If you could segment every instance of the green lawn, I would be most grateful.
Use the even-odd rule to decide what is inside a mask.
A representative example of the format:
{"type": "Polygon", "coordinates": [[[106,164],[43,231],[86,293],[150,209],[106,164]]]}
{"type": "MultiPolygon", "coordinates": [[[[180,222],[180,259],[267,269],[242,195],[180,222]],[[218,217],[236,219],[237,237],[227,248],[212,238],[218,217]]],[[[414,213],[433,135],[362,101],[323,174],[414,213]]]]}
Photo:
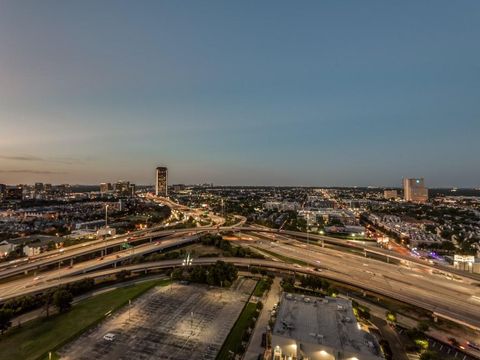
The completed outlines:
{"type": "Polygon", "coordinates": [[[295,263],[299,265],[306,266],[312,266],[312,265],[304,261],[292,258],[282,255],[276,253],[272,251],[260,248],[258,250],[262,252],[266,253],[278,259],[288,263],[295,263]]]}
{"type": "Polygon", "coordinates": [[[253,295],[257,297],[262,297],[265,291],[267,290],[268,286],[267,282],[265,279],[261,279],[257,284],[254,290],[253,295]]]}
{"type": "Polygon", "coordinates": [[[230,359],[229,351],[237,352],[238,346],[241,344],[243,335],[247,328],[255,312],[256,308],[256,303],[247,303],[222,346],[220,351],[216,358],[218,360],[230,359]]]}
{"type": "MultiPolygon", "coordinates": [[[[52,316],[48,318],[42,318],[23,324],[21,328],[13,329],[0,338],[0,360],[12,360],[17,359],[26,360],[47,359],[45,355],[50,351],[54,350],[80,334],[88,328],[102,320],[107,312],[116,310],[128,303],[128,299],[133,299],[156,285],[166,285],[170,280],[151,280],[139,284],[113,290],[85,300],[77,304],[67,313],[52,316]]],[[[52,359],[57,358],[52,355],[52,359]]]]}

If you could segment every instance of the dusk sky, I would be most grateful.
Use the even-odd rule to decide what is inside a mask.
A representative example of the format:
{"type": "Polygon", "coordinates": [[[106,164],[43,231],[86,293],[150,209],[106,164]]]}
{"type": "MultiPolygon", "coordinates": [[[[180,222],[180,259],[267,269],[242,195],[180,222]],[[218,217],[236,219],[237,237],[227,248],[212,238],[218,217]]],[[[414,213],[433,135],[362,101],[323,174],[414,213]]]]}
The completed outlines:
{"type": "Polygon", "coordinates": [[[0,183],[28,183],[37,182],[94,184],[122,179],[141,184],[153,184],[156,165],[168,165],[171,183],[212,182],[216,184],[345,186],[352,185],[400,186],[403,176],[425,177],[427,186],[479,187],[480,179],[480,1],[277,1],[104,1],[0,0],[0,183]]]}

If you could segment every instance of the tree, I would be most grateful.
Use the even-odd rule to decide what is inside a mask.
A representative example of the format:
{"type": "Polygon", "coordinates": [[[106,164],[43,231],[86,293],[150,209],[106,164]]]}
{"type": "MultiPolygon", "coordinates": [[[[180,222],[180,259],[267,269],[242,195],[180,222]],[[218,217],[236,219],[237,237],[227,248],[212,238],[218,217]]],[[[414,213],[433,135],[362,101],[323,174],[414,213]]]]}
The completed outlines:
{"type": "Polygon", "coordinates": [[[429,322],[427,321],[420,321],[417,327],[419,330],[419,331],[423,332],[427,332],[428,331],[430,326],[429,327],[429,322]]]}
{"type": "Polygon", "coordinates": [[[131,275],[130,271],[124,270],[123,270],[116,274],[116,276],[117,280],[121,282],[125,281],[126,278],[131,275]]]}
{"type": "Polygon", "coordinates": [[[13,311],[10,309],[2,309],[4,308],[0,309],[0,334],[3,334],[11,325],[11,320],[13,317],[13,311]]]}
{"type": "Polygon", "coordinates": [[[386,319],[388,322],[395,323],[397,322],[397,317],[395,313],[396,312],[391,311],[387,311],[386,315],[386,319]]]}
{"type": "Polygon", "coordinates": [[[72,294],[68,291],[64,289],[60,289],[56,291],[55,292],[53,296],[53,303],[55,306],[59,311],[60,312],[64,312],[70,309],[73,298],[72,294]]]}
{"type": "Polygon", "coordinates": [[[177,268],[173,270],[171,275],[173,280],[183,280],[183,268],[177,268]]]}
{"type": "Polygon", "coordinates": [[[420,355],[419,359],[422,360],[441,360],[441,358],[437,353],[433,351],[427,350],[420,355]]]}
{"type": "Polygon", "coordinates": [[[54,292],[51,290],[47,290],[43,297],[45,309],[46,316],[49,317],[50,307],[52,304],[53,300],[53,296],[54,292]]]}

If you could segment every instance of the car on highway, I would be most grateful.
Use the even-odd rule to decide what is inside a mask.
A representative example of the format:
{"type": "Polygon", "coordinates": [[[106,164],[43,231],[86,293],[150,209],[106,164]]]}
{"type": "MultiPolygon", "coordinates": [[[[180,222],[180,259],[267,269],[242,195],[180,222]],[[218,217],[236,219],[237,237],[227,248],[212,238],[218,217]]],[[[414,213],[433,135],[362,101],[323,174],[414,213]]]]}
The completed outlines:
{"type": "Polygon", "coordinates": [[[480,345],[477,344],[473,342],[467,341],[467,346],[476,350],[480,351],[480,345]]]}
{"type": "Polygon", "coordinates": [[[103,338],[104,340],[109,341],[114,341],[116,337],[116,335],[112,333],[108,333],[103,336],[103,338]]]}

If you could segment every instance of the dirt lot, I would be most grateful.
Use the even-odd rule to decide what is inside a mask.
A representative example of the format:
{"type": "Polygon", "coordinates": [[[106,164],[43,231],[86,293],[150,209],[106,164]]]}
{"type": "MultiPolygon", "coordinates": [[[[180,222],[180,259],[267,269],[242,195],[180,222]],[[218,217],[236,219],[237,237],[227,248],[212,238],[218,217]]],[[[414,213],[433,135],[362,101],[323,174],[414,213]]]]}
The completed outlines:
{"type": "Polygon", "coordinates": [[[247,279],[240,279],[228,290],[199,285],[185,285],[175,284],[171,286],[155,288],[96,327],[64,347],[59,352],[62,359],[90,360],[145,359],[170,359],[180,360],[203,359],[214,359],[255,285],[255,281],[247,279]],[[114,333],[116,338],[112,341],[103,340],[103,336],[108,333],[114,333]]]}

